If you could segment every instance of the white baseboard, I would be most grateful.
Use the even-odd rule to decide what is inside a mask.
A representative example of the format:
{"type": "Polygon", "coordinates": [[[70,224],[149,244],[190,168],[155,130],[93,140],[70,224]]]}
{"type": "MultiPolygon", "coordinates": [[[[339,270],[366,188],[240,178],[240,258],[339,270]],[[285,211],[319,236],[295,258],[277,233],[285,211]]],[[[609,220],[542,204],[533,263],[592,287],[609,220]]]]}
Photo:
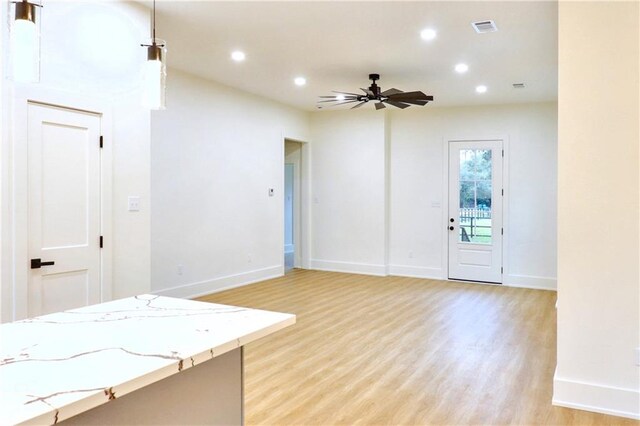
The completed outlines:
{"type": "Polygon", "coordinates": [[[534,276],[511,274],[506,274],[503,278],[503,285],[513,287],[536,289],[549,290],[557,291],[557,278],[534,276]]]}
{"type": "Polygon", "coordinates": [[[238,274],[221,277],[199,282],[187,284],[166,289],[156,290],[152,289],[152,293],[157,295],[182,298],[193,298],[234,288],[282,276],[285,268],[281,265],[245,272],[238,274]]]}
{"type": "Polygon", "coordinates": [[[446,279],[445,274],[441,268],[425,267],[421,267],[405,265],[389,265],[388,271],[389,275],[417,278],[444,280],[446,279]]]}
{"type": "Polygon", "coordinates": [[[326,271],[359,274],[382,276],[387,276],[385,265],[369,264],[335,261],[312,259],[310,262],[310,269],[326,271]]]}
{"type": "Polygon", "coordinates": [[[629,389],[621,388],[598,384],[581,382],[558,377],[557,374],[554,378],[554,392],[552,401],[552,405],[601,413],[634,419],[640,419],[640,390],[629,389]]]}

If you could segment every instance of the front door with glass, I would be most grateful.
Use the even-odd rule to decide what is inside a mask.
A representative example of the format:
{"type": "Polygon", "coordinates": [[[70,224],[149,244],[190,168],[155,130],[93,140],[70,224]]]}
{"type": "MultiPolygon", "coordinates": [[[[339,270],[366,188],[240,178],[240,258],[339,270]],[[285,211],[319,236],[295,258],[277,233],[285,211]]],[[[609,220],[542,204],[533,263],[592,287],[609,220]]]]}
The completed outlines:
{"type": "Polygon", "coordinates": [[[449,214],[448,218],[449,278],[454,279],[498,283],[502,283],[502,198],[502,140],[490,141],[449,141],[449,214]]]}

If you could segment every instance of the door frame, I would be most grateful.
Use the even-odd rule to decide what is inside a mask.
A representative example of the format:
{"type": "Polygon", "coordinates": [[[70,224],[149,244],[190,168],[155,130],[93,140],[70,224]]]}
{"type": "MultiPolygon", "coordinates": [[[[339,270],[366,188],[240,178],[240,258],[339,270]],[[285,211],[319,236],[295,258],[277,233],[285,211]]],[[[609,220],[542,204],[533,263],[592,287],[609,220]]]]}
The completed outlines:
{"type": "MultiPolygon", "coordinates": [[[[502,175],[504,194],[502,198],[502,226],[504,230],[502,237],[502,285],[504,285],[509,272],[509,237],[510,233],[509,208],[509,158],[510,152],[508,135],[483,135],[474,137],[470,136],[452,137],[444,137],[442,143],[443,162],[442,211],[441,219],[442,227],[442,263],[443,279],[449,281],[457,281],[449,278],[449,190],[450,142],[471,142],[494,141],[501,140],[504,153],[502,161],[503,172],[502,175]]],[[[478,282],[473,282],[476,283],[490,285],[501,285],[492,283],[478,282]]]]}
{"type": "Polygon", "coordinates": [[[5,211],[7,218],[3,219],[2,234],[3,245],[2,258],[3,298],[12,301],[10,311],[2,314],[8,316],[11,321],[27,318],[28,312],[28,281],[29,274],[28,255],[28,160],[27,155],[28,131],[28,104],[36,104],[96,114],[101,117],[101,133],[107,142],[101,150],[101,167],[100,174],[101,194],[100,217],[101,234],[107,243],[100,253],[101,266],[100,301],[104,302],[112,299],[112,267],[113,261],[112,198],[113,194],[112,173],[113,162],[112,107],[110,103],[102,99],[95,99],[39,86],[16,84],[10,112],[11,116],[10,142],[4,165],[9,166],[5,175],[8,179],[8,184],[4,186],[6,193],[2,199],[10,204],[5,211]]]}
{"type": "MultiPolygon", "coordinates": [[[[285,225],[284,202],[285,174],[284,168],[285,160],[285,147],[286,141],[301,143],[300,164],[300,170],[298,174],[300,178],[299,187],[299,192],[300,196],[298,201],[299,209],[298,220],[299,218],[299,231],[295,245],[294,254],[294,260],[298,254],[300,259],[299,267],[303,269],[309,269],[310,249],[311,216],[310,205],[311,182],[310,175],[310,143],[284,135],[283,133],[281,139],[281,145],[280,166],[281,174],[282,202],[280,203],[279,212],[281,230],[280,234],[279,255],[282,260],[281,273],[283,276],[285,271],[284,258],[284,229],[285,225]]],[[[294,241],[296,241],[295,230],[296,227],[294,222],[294,241]]],[[[294,205],[294,221],[296,218],[294,205]]]]}

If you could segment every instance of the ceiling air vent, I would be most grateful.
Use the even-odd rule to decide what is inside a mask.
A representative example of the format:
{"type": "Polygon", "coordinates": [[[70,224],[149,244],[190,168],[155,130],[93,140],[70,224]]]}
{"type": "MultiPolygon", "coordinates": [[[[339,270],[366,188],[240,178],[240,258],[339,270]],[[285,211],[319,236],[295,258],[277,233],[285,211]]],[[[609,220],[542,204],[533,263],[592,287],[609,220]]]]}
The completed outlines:
{"type": "Polygon", "coordinates": [[[513,88],[518,89],[520,89],[525,88],[525,84],[523,83],[514,83],[512,84],[513,88]]]}
{"type": "Polygon", "coordinates": [[[490,20],[485,20],[487,21],[480,21],[474,22],[471,24],[474,29],[477,33],[484,33],[495,32],[498,30],[496,25],[494,21],[490,20]]]}

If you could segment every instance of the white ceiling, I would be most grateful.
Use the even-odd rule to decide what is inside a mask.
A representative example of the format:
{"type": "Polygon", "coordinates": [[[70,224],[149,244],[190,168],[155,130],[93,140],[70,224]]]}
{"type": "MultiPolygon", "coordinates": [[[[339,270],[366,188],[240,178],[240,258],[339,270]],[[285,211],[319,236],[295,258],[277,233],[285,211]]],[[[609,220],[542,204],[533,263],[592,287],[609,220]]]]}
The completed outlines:
{"type": "Polygon", "coordinates": [[[381,73],[380,86],[384,89],[394,87],[406,91],[421,90],[436,97],[433,106],[449,106],[548,101],[557,99],[557,3],[544,1],[522,2],[477,1],[473,2],[361,2],[270,2],[158,1],[158,36],[167,40],[169,66],[234,87],[307,110],[315,110],[318,96],[330,94],[331,90],[358,92],[358,88],[369,86],[368,73],[381,73]],[[470,25],[473,20],[495,20],[499,32],[478,35],[470,25]],[[438,33],[436,40],[428,42],[421,39],[419,32],[428,27],[436,29],[438,33]],[[242,64],[231,61],[230,52],[237,49],[244,51],[248,57],[242,64]],[[453,67],[458,62],[468,63],[469,71],[462,76],[454,72],[453,67]],[[304,75],[309,83],[303,87],[294,86],[293,78],[304,75]],[[481,83],[489,87],[487,93],[480,95],[473,89],[481,83]],[[513,89],[512,83],[526,83],[526,89],[513,89]]]}

